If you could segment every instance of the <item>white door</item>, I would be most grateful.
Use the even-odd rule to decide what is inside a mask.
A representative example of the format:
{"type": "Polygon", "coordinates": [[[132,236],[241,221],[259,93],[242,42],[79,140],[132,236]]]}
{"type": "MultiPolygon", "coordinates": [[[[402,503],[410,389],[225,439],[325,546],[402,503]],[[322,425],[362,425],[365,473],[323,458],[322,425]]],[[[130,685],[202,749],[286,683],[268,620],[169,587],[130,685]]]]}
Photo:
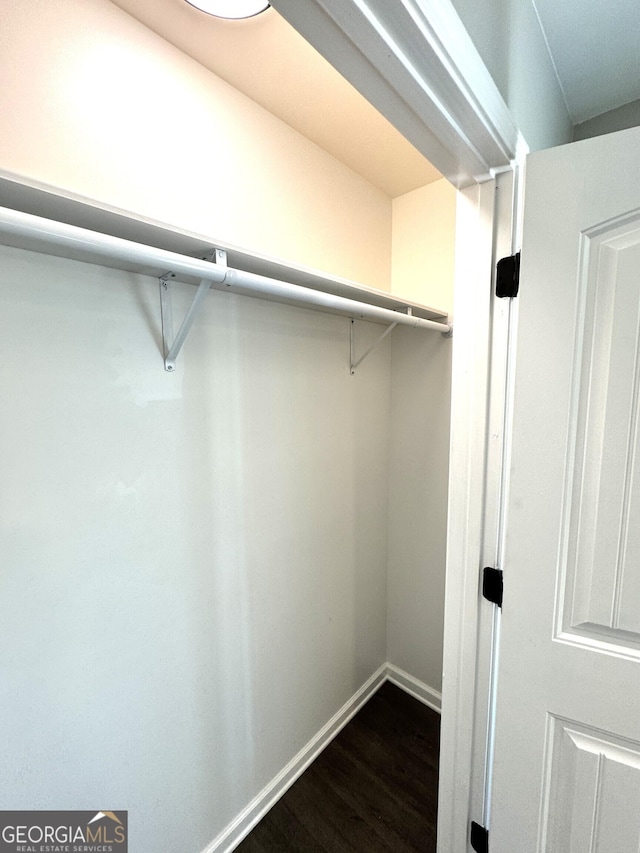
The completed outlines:
{"type": "Polygon", "coordinates": [[[496,743],[490,851],[498,853],[639,853],[640,837],[640,128],[534,154],[527,163],[512,449],[504,572],[504,598],[497,701],[496,743]]]}

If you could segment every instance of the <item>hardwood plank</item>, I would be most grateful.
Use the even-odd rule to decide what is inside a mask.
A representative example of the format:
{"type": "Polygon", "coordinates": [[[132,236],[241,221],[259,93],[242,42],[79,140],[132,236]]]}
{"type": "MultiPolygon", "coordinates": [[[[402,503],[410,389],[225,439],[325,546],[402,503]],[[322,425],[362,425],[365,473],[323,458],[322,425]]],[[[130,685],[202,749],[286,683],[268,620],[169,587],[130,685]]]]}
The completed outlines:
{"type": "Polygon", "coordinates": [[[241,853],[394,853],[435,853],[439,738],[439,715],[387,681],[236,849],[241,853]]]}

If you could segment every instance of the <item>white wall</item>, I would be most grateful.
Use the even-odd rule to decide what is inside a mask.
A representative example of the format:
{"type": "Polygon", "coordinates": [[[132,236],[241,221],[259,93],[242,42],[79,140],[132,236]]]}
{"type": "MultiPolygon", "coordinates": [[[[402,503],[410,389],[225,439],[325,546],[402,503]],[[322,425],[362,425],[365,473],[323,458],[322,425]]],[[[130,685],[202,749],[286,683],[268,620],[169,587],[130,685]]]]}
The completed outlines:
{"type": "Polygon", "coordinates": [[[391,288],[393,293],[411,300],[443,309],[453,316],[453,291],[455,244],[455,217],[457,193],[453,186],[444,178],[393,199],[392,206],[392,265],[391,288]]]}
{"type": "Polygon", "coordinates": [[[290,260],[383,289],[390,288],[391,201],[385,194],[106,0],[31,0],[4,0],[0,33],[0,78],[11,83],[0,87],[0,167],[117,207],[226,242],[290,260]]]}
{"type": "MultiPolygon", "coordinates": [[[[376,349],[356,378],[348,374],[348,320],[212,291],[175,374],[165,373],[161,357],[157,280],[4,248],[0,265],[0,379],[4,411],[0,424],[0,534],[3,568],[0,578],[0,804],[5,808],[130,809],[131,849],[143,853],[201,850],[328,720],[385,659],[387,498],[390,379],[388,346],[376,349]]],[[[177,286],[176,315],[185,308],[194,288],[177,286]]],[[[380,329],[359,324],[361,338],[380,329]]]]}
{"type": "Polygon", "coordinates": [[[395,329],[392,343],[391,430],[389,496],[389,546],[387,621],[387,655],[390,662],[438,693],[442,690],[442,666],[449,454],[451,352],[452,341],[438,334],[422,335],[411,329],[395,329]]]}
{"type": "MultiPolygon", "coordinates": [[[[438,693],[442,686],[443,617],[446,550],[452,340],[437,334],[424,335],[413,329],[395,329],[392,338],[391,429],[389,492],[389,533],[387,635],[388,661],[438,693]]],[[[453,315],[453,285],[455,242],[456,191],[445,179],[393,199],[392,290],[421,303],[437,305],[453,315]]]]}
{"type": "Polygon", "coordinates": [[[532,0],[486,0],[480,3],[475,0],[453,0],[453,4],[510,110],[515,122],[532,151],[572,141],[572,124],[532,0]]]}
{"type": "Polygon", "coordinates": [[[574,140],[579,140],[634,127],[640,125],[640,100],[636,100],[583,122],[574,127],[574,140]]]}

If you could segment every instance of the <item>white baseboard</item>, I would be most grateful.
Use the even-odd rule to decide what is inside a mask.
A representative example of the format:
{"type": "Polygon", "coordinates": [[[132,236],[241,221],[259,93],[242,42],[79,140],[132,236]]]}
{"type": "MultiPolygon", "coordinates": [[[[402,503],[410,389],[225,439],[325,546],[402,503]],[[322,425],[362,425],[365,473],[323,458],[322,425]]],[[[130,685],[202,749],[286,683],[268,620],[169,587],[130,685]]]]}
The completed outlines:
{"type": "Polygon", "coordinates": [[[284,794],[303,772],[381,686],[387,679],[437,712],[441,710],[441,694],[397,667],[388,663],[382,665],[329,721],[285,767],[201,853],[231,853],[269,810],[284,794]]]}
{"type": "Polygon", "coordinates": [[[333,739],[387,679],[387,667],[384,663],[286,766],[201,853],[231,853],[267,812],[284,794],[318,755],[333,739]]]}
{"type": "Polygon", "coordinates": [[[388,680],[437,712],[441,714],[442,701],[442,697],[441,693],[435,690],[406,672],[391,664],[387,664],[386,669],[386,675],[388,680]]]}

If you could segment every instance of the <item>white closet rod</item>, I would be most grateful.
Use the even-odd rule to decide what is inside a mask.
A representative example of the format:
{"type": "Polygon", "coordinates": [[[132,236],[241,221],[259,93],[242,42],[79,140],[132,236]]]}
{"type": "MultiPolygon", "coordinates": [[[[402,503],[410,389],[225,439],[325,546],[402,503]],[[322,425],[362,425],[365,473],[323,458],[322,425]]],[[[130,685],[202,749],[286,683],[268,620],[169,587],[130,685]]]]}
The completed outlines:
{"type": "Polygon", "coordinates": [[[319,291],[242,271],[228,268],[223,282],[230,286],[237,284],[244,289],[315,306],[343,313],[354,319],[375,319],[387,321],[392,324],[401,324],[423,329],[437,330],[444,334],[449,334],[452,327],[448,324],[413,316],[408,308],[406,313],[319,291]]]}
{"type": "Polygon", "coordinates": [[[315,307],[345,314],[353,319],[376,320],[428,330],[436,330],[449,336],[453,328],[448,324],[414,316],[409,308],[405,313],[321,291],[228,267],[222,264],[195,258],[6,208],[0,207],[0,234],[26,241],[29,248],[35,240],[38,250],[48,246],[63,247],[72,258],[75,254],[86,260],[87,256],[98,261],[119,262],[146,270],[153,269],[161,274],[185,275],[198,278],[202,282],[216,283],[240,288],[243,293],[253,294],[315,307]]]}
{"type": "Polygon", "coordinates": [[[31,242],[35,241],[38,246],[64,247],[72,259],[77,252],[81,257],[90,256],[99,261],[120,262],[144,269],[155,269],[173,273],[186,275],[221,283],[225,277],[225,269],[209,262],[101,233],[9,209],[0,207],[0,234],[23,239],[31,242]]]}

